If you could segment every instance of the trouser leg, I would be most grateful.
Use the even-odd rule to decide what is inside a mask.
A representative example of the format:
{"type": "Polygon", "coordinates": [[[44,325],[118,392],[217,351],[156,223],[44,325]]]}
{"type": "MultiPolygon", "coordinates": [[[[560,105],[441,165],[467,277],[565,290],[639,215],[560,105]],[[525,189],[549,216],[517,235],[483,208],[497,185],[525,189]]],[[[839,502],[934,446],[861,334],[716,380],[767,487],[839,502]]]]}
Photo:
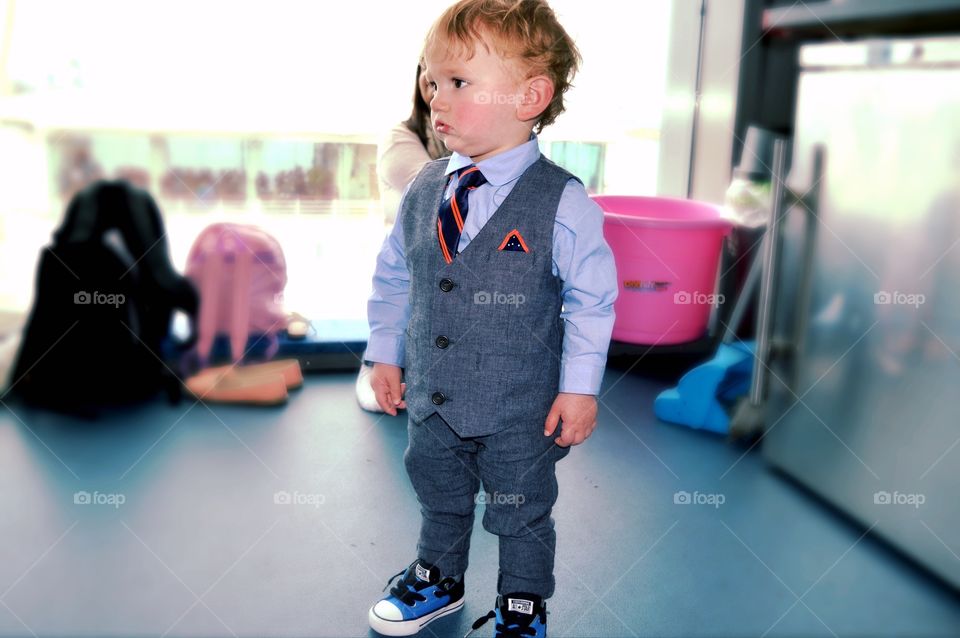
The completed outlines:
{"type": "Polygon", "coordinates": [[[514,425],[499,433],[478,439],[481,445],[477,459],[484,490],[485,508],[483,523],[486,530],[499,536],[499,558],[498,593],[529,592],[548,598],[554,594],[555,581],[553,576],[556,536],[551,512],[559,494],[554,465],[569,453],[569,449],[554,445],[560,428],[550,437],[543,436],[543,426],[542,422],[514,425]]]}
{"type": "Polygon", "coordinates": [[[471,439],[462,439],[435,413],[420,423],[411,418],[408,424],[409,443],[404,455],[405,466],[421,507],[421,527],[417,550],[419,558],[438,567],[443,575],[462,575],[467,567],[471,532],[473,527],[476,498],[480,483],[477,461],[477,443],[471,439]]]}

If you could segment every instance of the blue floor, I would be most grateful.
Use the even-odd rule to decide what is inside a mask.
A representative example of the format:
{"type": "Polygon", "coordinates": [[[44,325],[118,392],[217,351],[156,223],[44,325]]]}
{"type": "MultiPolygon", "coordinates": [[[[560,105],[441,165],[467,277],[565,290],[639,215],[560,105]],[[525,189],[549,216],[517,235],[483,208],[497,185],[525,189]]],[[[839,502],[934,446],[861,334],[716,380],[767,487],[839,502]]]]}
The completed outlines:
{"type": "MultiPolygon", "coordinates": [[[[0,411],[0,636],[372,636],[365,615],[389,577],[412,560],[418,525],[417,505],[403,468],[406,418],[369,415],[355,406],[352,374],[312,375],[284,409],[247,409],[188,403],[137,409],[94,424],[17,408],[0,411]]],[[[650,405],[665,383],[613,369],[606,373],[598,431],[558,466],[562,494],[555,515],[558,533],[557,594],[549,602],[551,636],[960,636],[960,607],[957,595],[781,475],[767,469],[761,456],[708,435],[655,422],[650,405]],[[693,499],[723,504],[682,504],[684,491],[693,499]]],[[[464,611],[430,625],[424,636],[462,636],[495,600],[496,542],[477,519],[464,611]]],[[[476,635],[491,635],[490,623],[476,635]]]]}

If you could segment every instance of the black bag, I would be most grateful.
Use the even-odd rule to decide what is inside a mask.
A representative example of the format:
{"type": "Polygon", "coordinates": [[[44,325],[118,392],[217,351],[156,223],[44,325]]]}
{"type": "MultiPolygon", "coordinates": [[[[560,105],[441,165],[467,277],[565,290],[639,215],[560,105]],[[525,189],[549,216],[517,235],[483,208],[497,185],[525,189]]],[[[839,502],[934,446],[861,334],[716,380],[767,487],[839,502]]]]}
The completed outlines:
{"type": "Polygon", "coordinates": [[[194,342],[199,295],[191,283],[173,269],[160,211],[150,194],[122,181],[99,181],[79,192],[70,202],[63,222],[41,254],[36,277],[34,302],[14,369],[11,392],[30,404],[93,416],[100,407],[126,404],[151,398],[164,388],[173,401],[180,396],[176,351],[185,351],[194,342]],[[186,312],[192,328],[189,343],[174,344],[170,338],[172,315],[177,307],[186,312]]]}

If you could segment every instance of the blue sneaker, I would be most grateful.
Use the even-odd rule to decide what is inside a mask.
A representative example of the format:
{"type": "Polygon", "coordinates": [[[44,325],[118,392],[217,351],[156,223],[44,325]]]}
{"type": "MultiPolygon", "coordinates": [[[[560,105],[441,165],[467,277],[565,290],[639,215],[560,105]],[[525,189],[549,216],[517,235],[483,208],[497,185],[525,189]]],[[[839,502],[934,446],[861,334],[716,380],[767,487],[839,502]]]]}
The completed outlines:
{"type": "Polygon", "coordinates": [[[546,638],[546,605],[540,596],[533,594],[519,592],[510,594],[498,596],[495,608],[486,615],[476,620],[467,636],[487,622],[491,618],[495,619],[494,638],[546,638]]]}
{"type": "Polygon", "coordinates": [[[458,581],[449,577],[443,578],[438,568],[418,559],[404,570],[389,579],[387,586],[397,577],[403,575],[396,585],[390,589],[390,595],[377,602],[369,611],[369,624],[374,631],[387,636],[407,636],[415,634],[432,621],[459,610],[464,605],[464,587],[463,580],[458,581]]]}

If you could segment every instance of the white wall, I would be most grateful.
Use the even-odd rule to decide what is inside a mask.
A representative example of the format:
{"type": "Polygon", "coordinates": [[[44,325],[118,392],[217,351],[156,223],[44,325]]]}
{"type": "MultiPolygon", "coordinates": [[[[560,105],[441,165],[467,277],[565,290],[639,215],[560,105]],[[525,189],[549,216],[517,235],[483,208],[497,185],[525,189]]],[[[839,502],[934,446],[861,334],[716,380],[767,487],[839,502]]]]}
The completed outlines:
{"type": "Polygon", "coordinates": [[[721,204],[732,170],[732,154],[744,8],[744,0],[705,0],[706,12],[704,26],[703,47],[699,57],[701,83],[699,97],[696,91],[697,66],[700,38],[701,0],[676,0],[672,17],[666,104],[661,132],[659,193],[664,196],[685,197],[721,204]],[[688,161],[693,147],[693,162],[688,161]]]}

